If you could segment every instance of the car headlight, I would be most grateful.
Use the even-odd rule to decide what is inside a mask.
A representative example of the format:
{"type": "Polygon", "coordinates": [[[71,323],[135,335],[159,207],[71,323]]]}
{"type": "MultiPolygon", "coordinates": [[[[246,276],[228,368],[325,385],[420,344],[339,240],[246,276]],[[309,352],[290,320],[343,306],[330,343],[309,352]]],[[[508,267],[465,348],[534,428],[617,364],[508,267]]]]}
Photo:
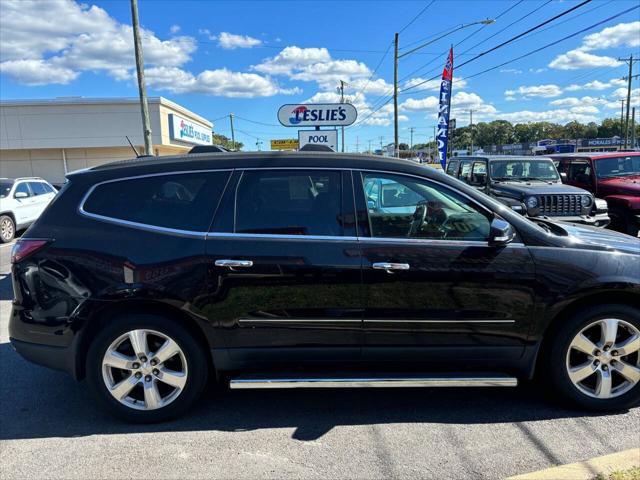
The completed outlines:
{"type": "Polygon", "coordinates": [[[526,198],[525,203],[527,207],[528,208],[532,209],[537,207],[538,205],[538,199],[535,197],[531,196],[531,197],[526,198]]]}
{"type": "Polygon", "coordinates": [[[587,207],[591,206],[592,202],[592,200],[591,196],[587,195],[583,195],[581,199],[581,203],[583,207],[587,207]]]}

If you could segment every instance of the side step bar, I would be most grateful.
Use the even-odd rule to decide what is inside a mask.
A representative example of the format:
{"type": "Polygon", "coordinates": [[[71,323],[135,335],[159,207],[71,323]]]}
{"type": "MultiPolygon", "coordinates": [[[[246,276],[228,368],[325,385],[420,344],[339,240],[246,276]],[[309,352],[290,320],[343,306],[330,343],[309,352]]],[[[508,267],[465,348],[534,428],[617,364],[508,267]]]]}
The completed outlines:
{"type": "Polygon", "coordinates": [[[230,389],[272,389],[295,388],[335,388],[402,387],[515,387],[518,383],[517,378],[497,375],[485,376],[373,376],[341,377],[298,377],[292,376],[282,377],[251,376],[247,375],[230,378],[230,389]]]}

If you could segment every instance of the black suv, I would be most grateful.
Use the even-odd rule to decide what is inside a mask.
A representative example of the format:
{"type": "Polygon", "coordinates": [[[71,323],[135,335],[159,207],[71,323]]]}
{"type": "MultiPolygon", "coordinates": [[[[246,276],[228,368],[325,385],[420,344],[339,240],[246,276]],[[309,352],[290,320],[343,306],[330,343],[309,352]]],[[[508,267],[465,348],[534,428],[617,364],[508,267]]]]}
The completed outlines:
{"type": "Polygon", "coordinates": [[[9,330],[12,344],[25,358],[84,379],[99,402],[118,415],[132,421],[158,421],[184,412],[199,397],[209,376],[236,388],[383,386],[511,386],[538,373],[554,387],[554,395],[591,409],[621,409],[637,404],[640,397],[640,239],[588,227],[529,220],[457,179],[409,162],[363,156],[315,152],[248,153],[236,152],[142,159],[96,167],[73,174],[48,209],[14,246],[12,276],[15,295],[9,330]]]}
{"type": "Polygon", "coordinates": [[[456,157],[450,160],[446,169],[447,173],[492,196],[521,214],[531,217],[545,217],[552,220],[602,227],[606,227],[610,222],[606,200],[595,199],[591,193],[583,189],[563,184],[553,161],[549,157],[488,156],[456,157]]]}

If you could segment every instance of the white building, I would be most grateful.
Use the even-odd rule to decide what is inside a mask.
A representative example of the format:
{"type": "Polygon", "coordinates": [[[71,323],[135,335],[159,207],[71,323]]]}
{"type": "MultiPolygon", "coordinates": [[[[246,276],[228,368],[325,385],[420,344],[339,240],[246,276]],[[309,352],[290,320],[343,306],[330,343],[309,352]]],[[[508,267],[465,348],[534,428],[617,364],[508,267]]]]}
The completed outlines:
{"type": "MultiPolygon", "coordinates": [[[[133,158],[135,154],[127,142],[127,135],[140,154],[144,152],[140,104],[138,98],[91,98],[73,97],[48,100],[20,100],[0,102],[0,177],[40,176],[53,183],[62,183],[67,172],[117,160],[133,158]]],[[[161,96],[148,99],[154,155],[178,154],[186,152],[195,145],[212,144],[212,122],[161,96]]]]}

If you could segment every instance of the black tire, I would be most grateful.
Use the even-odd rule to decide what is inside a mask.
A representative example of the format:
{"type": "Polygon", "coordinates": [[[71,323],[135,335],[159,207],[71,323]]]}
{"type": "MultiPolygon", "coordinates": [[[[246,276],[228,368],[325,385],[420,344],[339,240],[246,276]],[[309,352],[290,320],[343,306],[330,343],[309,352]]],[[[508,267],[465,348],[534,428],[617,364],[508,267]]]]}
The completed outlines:
{"type": "MultiPolygon", "coordinates": [[[[640,331],[640,310],[631,306],[618,304],[606,304],[579,311],[561,324],[558,328],[551,332],[550,344],[540,353],[545,356],[541,359],[540,365],[542,369],[538,373],[541,379],[547,379],[551,395],[558,397],[566,403],[573,407],[577,406],[587,410],[596,411],[613,411],[624,410],[640,404],[640,382],[627,392],[615,397],[607,399],[601,399],[589,396],[578,389],[569,378],[566,364],[567,352],[572,341],[580,331],[593,322],[607,318],[613,318],[626,321],[640,331]]],[[[630,357],[635,363],[640,353],[636,353],[630,357]]]]}
{"type": "Polygon", "coordinates": [[[625,233],[632,236],[637,237],[640,229],[638,222],[632,213],[627,213],[626,217],[625,228],[625,233]]]}
{"type": "Polygon", "coordinates": [[[15,237],[16,227],[15,223],[11,217],[7,215],[0,215],[0,244],[4,243],[8,243],[12,241],[15,237]]]}
{"type": "Polygon", "coordinates": [[[189,332],[175,321],[159,316],[147,314],[132,314],[120,316],[111,320],[107,326],[100,331],[90,345],[86,360],[86,377],[89,388],[93,395],[102,406],[112,414],[129,422],[142,423],[152,423],[164,421],[179,416],[189,409],[200,396],[207,382],[209,365],[204,349],[189,332]],[[112,396],[103,378],[102,365],[102,360],[107,349],[119,336],[136,329],[154,330],[168,336],[176,342],[184,354],[188,368],[187,380],[184,387],[178,396],[170,403],[163,407],[152,410],[137,410],[121,403],[112,396]]]}

